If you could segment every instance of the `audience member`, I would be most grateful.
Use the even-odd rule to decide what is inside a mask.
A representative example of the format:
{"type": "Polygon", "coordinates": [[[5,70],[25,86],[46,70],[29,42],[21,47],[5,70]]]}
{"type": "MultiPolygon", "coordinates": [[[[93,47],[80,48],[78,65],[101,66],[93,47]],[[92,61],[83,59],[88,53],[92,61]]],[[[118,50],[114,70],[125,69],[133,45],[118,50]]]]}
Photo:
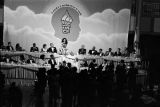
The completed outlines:
{"type": "Polygon", "coordinates": [[[47,62],[45,58],[45,55],[43,54],[41,55],[40,56],[40,60],[39,58],[38,64],[43,65],[47,64],[47,62]]]}
{"type": "Polygon", "coordinates": [[[121,60],[119,65],[117,65],[115,73],[116,73],[116,80],[118,89],[121,89],[119,90],[123,89],[126,83],[127,74],[126,73],[126,68],[124,62],[124,60],[121,60]]]}
{"type": "Polygon", "coordinates": [[[22,107],[22,101],[23,95],[21,90],[18,86],[17,87],[15,82],[13,82],[10,87],[9,90],[9,107],[22,107]]]}
{"type": "Polygon", "coordinates": [[[134,89],[135,91],[136,83],[136,76],[138,72],[138,69],[136,69],[133,62],[130,62],[130,67],[128,71],[128,87],[131,93],[133,93],[134,89]]]}
{"type": "Polygon", "coordinates": [[[57,65],[56,61],[53,54],[51,54],[50,57],[49,61],[48,59],[48,64],[49,64],[54,67],[56,66],[54,65],[57,65]]]}

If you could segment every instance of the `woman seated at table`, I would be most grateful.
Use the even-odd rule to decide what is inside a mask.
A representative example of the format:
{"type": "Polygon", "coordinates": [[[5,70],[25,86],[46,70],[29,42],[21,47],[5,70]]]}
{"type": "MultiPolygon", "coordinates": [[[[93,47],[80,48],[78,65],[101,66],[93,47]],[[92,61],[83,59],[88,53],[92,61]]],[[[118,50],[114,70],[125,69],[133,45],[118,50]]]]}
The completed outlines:
{"type": "Polygon", "coordinates": [[[43,44],[43,46],[41,50],[41,52],[42,52],[46,53],[47,51],[47,44],[43,44]]]}
{"type": "Polygon", "coordinates": [[[47,62],[45,58],[45,55],[43,54],[39,56],[41,57],[40,58],[38,62],[39,65],[43,65],[47,64],[47,62]]]}
{"type": "Polygon", "coordinates": [[[69,49],[68,51],[67,46],[68,42],[66,38],[63,38],[61,42],[61,44],[62,44],[60,49],[59,50],[59,54],[62,55],[66,55],[70,54],[69,49]]]}
{"type": "Polygon", "coordinates": [[[18,61],[19,64],[25,64],[26,63],[24,55],[20,55],[18,61]]]}
{"type": "Polygon", "coordinates": [[[24,51],[24,48],[23,50],[19,43],[17,43],[15,47],[16,51],[24,51]]]}

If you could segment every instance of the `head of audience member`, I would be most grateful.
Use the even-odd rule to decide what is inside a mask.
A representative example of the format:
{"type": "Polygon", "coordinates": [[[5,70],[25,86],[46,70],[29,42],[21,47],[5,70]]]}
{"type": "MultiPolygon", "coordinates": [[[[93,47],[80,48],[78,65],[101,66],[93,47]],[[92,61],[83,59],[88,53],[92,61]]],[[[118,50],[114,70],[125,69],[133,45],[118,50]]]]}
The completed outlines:
{"type": "Polygon", "coordinates": [[[134,62],[131,61],[129,64],[130,66],[130,68],[134,68],[134,62]]]}
{"type": "Polygon", "coordinates": [[[121,66],[124,66],[125,64],[124,60],[121,60],[120,63],[121,66]]]}
{"type": "Polygon", "coordinates": [[[72,65],[69,61],[67,64],[68,68],[71,68],[72,66],[72,65]]]}
{"type": "Polygon", "coordinates": [[[52,59],[54,59],[55,58],[53,54],[51,54],[50,57],[52,59]]]}
{"type": "Polygon", "coordinates": [[[25,59],[24,55],[20,55],[20,61],[23,62],[25,61],[25,59]]]}
{"type": "Polygon", "coordinates": [[[62,64],[62,66],[66,67],[67,64],[66,61],[63,61],[62,64]]]}

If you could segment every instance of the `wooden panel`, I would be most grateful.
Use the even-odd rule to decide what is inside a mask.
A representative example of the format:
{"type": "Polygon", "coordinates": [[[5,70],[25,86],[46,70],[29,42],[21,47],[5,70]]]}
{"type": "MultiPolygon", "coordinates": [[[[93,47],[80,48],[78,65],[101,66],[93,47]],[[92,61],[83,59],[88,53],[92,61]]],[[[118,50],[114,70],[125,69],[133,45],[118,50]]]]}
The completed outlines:
{"type": "Polygon", "coordinates": [[[160,32],[160,18],[155,18],[154,23],[154,32],[160,32]]]}
{"type": "Polygon", "coordinates": [[[151,27],[152,25],[151,18],[143,17],[141,17],[140,27],[140,31],[149,32],[151,32],[151,27]]]}

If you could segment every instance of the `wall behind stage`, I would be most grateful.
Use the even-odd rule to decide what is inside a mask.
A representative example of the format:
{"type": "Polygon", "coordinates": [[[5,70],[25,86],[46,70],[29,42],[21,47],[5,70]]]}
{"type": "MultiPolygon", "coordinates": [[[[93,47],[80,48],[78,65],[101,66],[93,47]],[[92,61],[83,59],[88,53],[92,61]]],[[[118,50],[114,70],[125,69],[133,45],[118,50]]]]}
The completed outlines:
{"type": "Polygon", "coordinates": [[[130,4],[131,0],[5,0],[4,13],[4,42],[6,45],[8,41],[11,41],[14,47],[16,43],[20,43],[20,45],[28,51],[35,41],[40,49],[45,42],[49,48],[49,43],[53,42],[58,49],[61,45],[61,41],[59,37],[55,36],[55,30],[52,25],[51,21],[52,17],[52,11],[58,6],[64,4],[68,4],[72,5],[78,9],[81,13],[79,19],[80,21],[79,26],[81,30],[78,37],[75,41],[69,41],[68,48],[74,52],[76,52],[82,46],[80,45],[84,44],[88,50],[94,46],[96,46],[97,51],[100,47],[105,51],[111,47],[115,51],[118,47],[123,48],[127,46],[128,31],[129,27],[130,9],[130,4]]]}

